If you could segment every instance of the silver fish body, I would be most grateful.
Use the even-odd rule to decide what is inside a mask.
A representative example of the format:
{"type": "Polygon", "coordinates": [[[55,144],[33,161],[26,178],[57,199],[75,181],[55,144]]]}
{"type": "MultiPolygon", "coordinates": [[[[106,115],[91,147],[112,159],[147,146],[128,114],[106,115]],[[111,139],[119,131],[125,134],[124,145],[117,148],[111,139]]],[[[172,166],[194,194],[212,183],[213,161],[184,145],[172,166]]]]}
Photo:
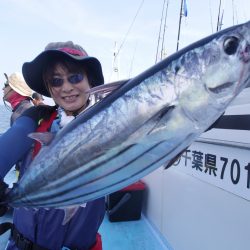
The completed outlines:
{"type": "Polygon", "coordinates": [[[52,143],[41,150],[16,188],[12,189],[8,194],[5,201],[14,207],[65,207],[80,204],[103,196],[118,190],[136,181],[171,160],[189,145],[221,116],[229,104],[245,86],[249,84],[250,70],[250,22],[217,33],[193,44],[166,59],[129,81],[120,88],[116,90],[82,114],[58,133],[52,143]]]}

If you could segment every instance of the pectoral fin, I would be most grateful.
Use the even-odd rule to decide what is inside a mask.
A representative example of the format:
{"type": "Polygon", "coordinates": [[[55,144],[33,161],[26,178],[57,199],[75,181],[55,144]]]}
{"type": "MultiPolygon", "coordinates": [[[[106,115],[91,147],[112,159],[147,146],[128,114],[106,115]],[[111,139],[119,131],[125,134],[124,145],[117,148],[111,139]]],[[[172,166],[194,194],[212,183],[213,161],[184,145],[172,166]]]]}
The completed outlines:
{"type": "Polygon", "coordinates": [[[36,133],[31,133],[27,136],[41,143],[41,145],[47,145],[45,146],[49,145],[54,138],[55,136],[56,135],[50,132],[34,132],[36,133]]]}
{"type": "Polygon", "coordinates": [[[83,205],[78,206],[68,207],[64,209],[64,218],[62,224],[62,225],[66,225],[73,217],[77,212],[80,207],[84,207],[85,208],[87,204],[85,203],[81,204],[83,205]]]}

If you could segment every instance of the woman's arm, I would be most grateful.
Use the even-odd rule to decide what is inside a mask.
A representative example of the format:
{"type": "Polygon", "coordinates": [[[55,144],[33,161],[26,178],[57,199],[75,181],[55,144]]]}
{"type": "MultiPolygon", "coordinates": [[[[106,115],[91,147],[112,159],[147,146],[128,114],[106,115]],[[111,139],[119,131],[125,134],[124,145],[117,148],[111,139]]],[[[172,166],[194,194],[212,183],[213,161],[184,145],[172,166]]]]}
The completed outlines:
{"type": "Polygon", "coordinates": [[[37,122],[29,116],[22,116],[15,121],[11,128],[4,133],[0,138],[0,179],[2,180],[13,165],[19,161],[28,151],[31,147],[33,143],[32,139],[28,137],[28,134],[35,131],[37,127],[37,122]]]}

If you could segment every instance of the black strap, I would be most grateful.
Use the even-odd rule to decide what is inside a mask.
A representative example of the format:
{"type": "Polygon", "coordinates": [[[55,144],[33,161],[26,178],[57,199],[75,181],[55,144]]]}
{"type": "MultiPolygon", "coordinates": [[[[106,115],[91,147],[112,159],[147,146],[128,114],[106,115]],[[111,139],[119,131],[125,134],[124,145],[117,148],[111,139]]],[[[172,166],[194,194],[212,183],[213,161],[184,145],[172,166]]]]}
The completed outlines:
{"type": "Polygon", "coordinates": [[[0,235],[4,234],[5,232],[11,229],[12,229],[12,225],[14,225],[10,222],[3,222],[5,223],[1,223],[0,226],[0,235]]]}
{"type": "Polygon", "coordinates": [[[11,236],[15,243],[18,248],[18,249],[23,250],[49,250],[49,249],[42,247],[34,243],[28,239],[26,238],[20,233],[18,231],[13,224],[11,231],[11,236]]]}
{"type": "MultiPolygon", "coordinates": [[[[4,181],[0,180],[0,199],[1,203],[2,203],[3,200],[7,189],[8,187],[8,186],[4,181]]],[[[0,206],[0,217],[4,215],[7,212],[8,208],[6,205],[7,204],[2,204],[0,206]]],[[[1,223],[0,225],[0,233],[1,231],[1,223]]],[[[1,236],[1,232],[0,234],[1,236]]]]}

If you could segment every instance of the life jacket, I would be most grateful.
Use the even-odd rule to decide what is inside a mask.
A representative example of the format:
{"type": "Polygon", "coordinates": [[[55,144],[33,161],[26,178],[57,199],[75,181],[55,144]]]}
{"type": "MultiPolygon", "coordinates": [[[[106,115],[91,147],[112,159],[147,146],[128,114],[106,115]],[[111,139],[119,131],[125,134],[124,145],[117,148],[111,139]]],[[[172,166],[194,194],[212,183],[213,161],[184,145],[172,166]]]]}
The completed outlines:
{"type": "MultiPolygon", "coordinates": [[[[36,128],[36,132],[49,132],[51,126],[57,115],[57,111],[53,111],[55,112],[52,112],[49,118],[50,119],[43,119],[41,120],[39,125],[37,129],[36,128]]],[[[41,144],[40,142],[36,141],[35,140],[35,144],[33,149],[32,158],[33,158],[37,155],[40,150],[42,145],[41,144]]]]}
{"type": "MultiPolygon", "coordinates": [[[[49,119],[44,120],[46,119],[41,120],[39,125],[36,131],[37,132],[49,132],[50,129],[52,124],[55,119],[57,115],[57,111],[53,111],[55,112],[52,112],[49,118],[49,119]]],[[[89,249],[91,250],[102,250],[102,241],[101,236],[98,232],[96,236],[96,241],[94,245],[89,249]]],[[[38,154],[41,148],[41,143],[37,141],[36,140],[34,147],[32,155],[33,158],[38,154]]]]}

